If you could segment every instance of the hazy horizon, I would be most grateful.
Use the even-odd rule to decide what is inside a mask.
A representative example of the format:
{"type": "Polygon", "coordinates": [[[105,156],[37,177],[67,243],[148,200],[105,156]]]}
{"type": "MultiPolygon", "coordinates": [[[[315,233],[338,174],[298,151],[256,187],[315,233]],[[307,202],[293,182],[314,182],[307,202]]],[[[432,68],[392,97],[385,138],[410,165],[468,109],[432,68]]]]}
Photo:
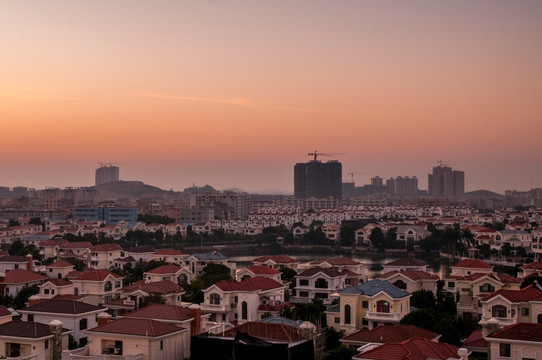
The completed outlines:
{"type": "Polygon", "coordinates": [[[427,189],[427,175],[440,159],[451,163],[452,168],[465,171],[465,191],[484,189],[501,193],[509,189],[526,190],[542,186],[539,135],[542,125],[542,41],[542,1],[464,0],[442,2],[428,1],[257,1],[185,1],[101,0],[78,2],[68,0],[7,0],[0,2],[0,149],[2,153],[0,186],[57,187],[94,185],[94,173],[98,162],[120,163],[120,178],[176,190],[208,184],[218,189],[237,187],[250,192],[273,188],[293,192],[293,166],[311,159],[306,154],[315,150],[346,155],[322,159],[337,159],[343,163],[343,181],[351,180],[347,173],[364,172],[353,177],[358,186],[369,183],[370,177],[418,176],[420,189],[427,189]]]}

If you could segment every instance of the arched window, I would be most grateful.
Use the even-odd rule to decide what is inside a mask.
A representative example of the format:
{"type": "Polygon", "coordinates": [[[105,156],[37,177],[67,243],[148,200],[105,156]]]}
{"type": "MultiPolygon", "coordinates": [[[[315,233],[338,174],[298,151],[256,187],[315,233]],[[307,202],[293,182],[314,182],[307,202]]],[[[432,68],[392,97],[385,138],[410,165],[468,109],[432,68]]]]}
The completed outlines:
{"type": "Polygon", "coordinates": [[[220,295],[215,293],[211,294],[210,295],[210,304],[219,305],[220,305],[220,295]]]}
{"type": "Polygon", "coordinates": [[[350,324],[351,322],[351,309],[350,305],[345,305],[344,310],[344,320],[345,324],[350,324]]]}
{"type": "Polygon", "coordinates": [[[407,287],[405,282],[401,280],[397,280],[392,284],[401,289],[406,289],[406,287],[407,287]]]}
{"type": "Polygon", "coordinates": [[[248,302],[244,301],[242,303],[241,309],[242,307],[242,318],[243,320],[247,320],[248,316],[248,308],[247,303],[248,302]]]}
{"type": "Polygon", "coordinates": [[[104,286],[104,291],[112,291],[112,285],[111,281],[107,281],[104,286]]]}
{"type": "Polygon", "coordinates": [[[506,306],[500,305],[496,305],[492,307],[492,317],[496,317],[505,318],[507,317],[507,310],[506,306]]]}
{"type": "Polygon", "coordinates": [[[84,318],[79,321],[79,330],[83,330],[87,329],[88,323],[86,318],[84,318]]]}
{"type": "Polygon", "coordinates": [[[328,283],[325,279],[321,278],[318,278],[315,282],[315,288],[322,288],[327,289],[328,287],[328,283]]]}
{"type": "Polygon", "coordinates": [[[57,276],[57,278],[61,279],[62,278],[62,274],[60,273],[58,273],[57,276]]]}
{"type": "Polygon", "coordinates": [[[377,301],[377,312],[388,313],[390,312],[390,304],[388,301],[384,300],[381,300],[377,301]]]}

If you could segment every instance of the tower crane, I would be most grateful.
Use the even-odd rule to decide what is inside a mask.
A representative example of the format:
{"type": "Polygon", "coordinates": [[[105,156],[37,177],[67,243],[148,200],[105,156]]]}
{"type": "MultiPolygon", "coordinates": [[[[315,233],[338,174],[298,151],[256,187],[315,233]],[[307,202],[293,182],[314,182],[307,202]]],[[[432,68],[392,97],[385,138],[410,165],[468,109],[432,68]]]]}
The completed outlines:
{"type": "Polygon", "coordinates": [[[319,156],[330,156],[341,155],[345,155],[345,153],[319,153],[316,149],[314,152],[308,153],[308,156],[314,157],[314,160],[315,162],[318,161],[317,158],[319,156]]]}
{"type": "Polygon", "coordinates": [[[445,166],[454,164],[458,164],[458,162],[456,161],[444,160],[440,160],[436,162],[438,163],[436,164],[439,164],[439,166],[445,166]]]}

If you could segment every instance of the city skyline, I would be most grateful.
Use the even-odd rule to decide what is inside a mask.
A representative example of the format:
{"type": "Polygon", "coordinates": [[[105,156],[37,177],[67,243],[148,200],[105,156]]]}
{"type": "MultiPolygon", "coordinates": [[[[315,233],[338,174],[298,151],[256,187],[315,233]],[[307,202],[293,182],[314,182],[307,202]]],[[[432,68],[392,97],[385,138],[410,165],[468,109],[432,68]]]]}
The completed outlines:
{"type": "Polygon", "coordinates": [[[97,161],[120,163],[122,180],[137,180],[166,189],[181,190],[193,184],[221,189],[237,187],[247,191],[274,189],[293,192],[293,165],[310,160],[309,151],[340,152],[346,155],[329,158],[341,161],[344,181],[350,181],[347,173],[365,172],[353,178],[357,185],[368,184],[371,177],[417,176],[420,189],[428,189],[427,175],[440,159],[450,162],[452,167],[465,172],[465,191],[485,189],[502,193],[508,189],[526,190],[542,186],[542,169],[539,165],[538,133],[542,128],[542,106],[538,98],[542,91],[542,48],[540,44],[542,2],[470,1],[404,3],[393,1],[298,1],[209,1],[205,2],[163,1],[158,4],[141,1],[6,1],[0,3],[0,43],[4,50],[0,58],[0,148],[2,152],[0,186],[57,187],[93,185],[97,161]]]}

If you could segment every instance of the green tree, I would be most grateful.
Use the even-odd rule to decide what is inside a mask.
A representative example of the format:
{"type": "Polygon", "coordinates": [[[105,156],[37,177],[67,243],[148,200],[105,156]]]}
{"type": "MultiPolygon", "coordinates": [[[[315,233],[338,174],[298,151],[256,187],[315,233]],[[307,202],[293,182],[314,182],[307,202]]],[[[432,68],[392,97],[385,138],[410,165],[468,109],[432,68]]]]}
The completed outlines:
{"type": "Polygon", "coordinates": [[[341,334],[331,327],[327,327],[324,332],[325,338],[325,350],[328,351],[332,350],[340,346],[341,344],[340,342],[341,334]]]}
{"type": "Polygon", "coordinates": [[[370,236],[369,234],[369,238],[371,241],[372,246],[378,249],[384,249],[384,247],[385,237],[383,231],[378,227],[377,227],[372,230],[370,236]]]}
{"type": "Polygon", "coordinates": [[[508,257],[509,256],[511,255],[512,247],[509,242],[506,242],[502,245],[501,250],[503,255],[508,257]]]}
{"type": "Polygon", "coordinates": [[[17,255],[24,247],[24,245],[21,240],[17,240],[13,242],[12,243],[8,250],[8,254],[11,255],[17,255]]]}
{"type": "Polygon", "coordinates": [[[355,245],[355,232],[358,228],[355,224],[349,223],[345,223],[341,225],[340,232],[340,245],[343,246],[349,247],[353,245],[355,245]]]}
{"type": "Polygon", "coordinates": [[[423,289],[415,291],[411,294],[410,302],[412,306],[418,309],[426,309],[424,308],[434,309],[436,306],[436,300],[435,296],[432,291],[423,289]]]}
{"type": "Polygon", "coordinates": [[[525,278],[522,282],[519,288],[524,288],[530,285],[536,281],[538,284],[542,285],[542,277],[538,276],[532,276],[525,278]]]}
{"type": "Polygon", "coordinates": [[[210,263],[204,267],[202,271],[202,280],[203,278],[205,288],[206,288],[218,282],[223,280],[227,280],[232,281],[231,275],[230,268],[224,265],[214,263],[210,263]]]}
{"type": "Polygon", "coordinates": [[[297,274],[298,273],[294,270],[286,267],[280,270],[281,274],[281,279],[287,281],[292,281],[297,274]]]}
{"type": "Polygon", "coordinates": [[[14,308],[16,309],[20,309],[24,308],[26,303],[27,303],[30,296],[34,295],[39,293],[39,286],[37,285],[34,285],[22,288],[14,299],[14,308]]]}

